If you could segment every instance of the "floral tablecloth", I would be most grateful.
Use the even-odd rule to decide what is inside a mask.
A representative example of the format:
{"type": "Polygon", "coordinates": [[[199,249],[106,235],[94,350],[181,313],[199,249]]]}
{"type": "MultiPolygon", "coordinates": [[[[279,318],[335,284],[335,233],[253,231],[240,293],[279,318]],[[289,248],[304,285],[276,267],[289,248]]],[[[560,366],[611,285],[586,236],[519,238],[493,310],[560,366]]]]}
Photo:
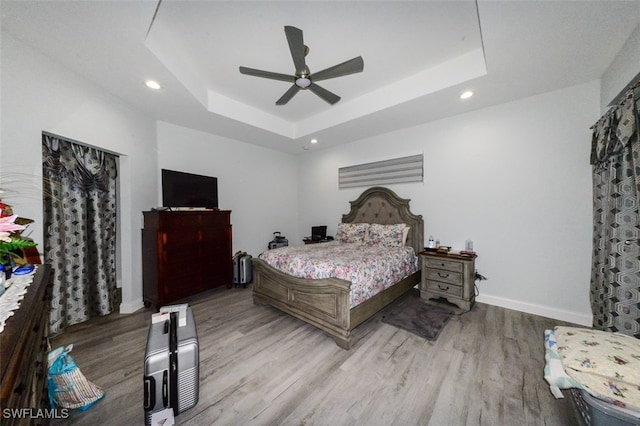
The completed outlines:
{"type": "Polygon", "coordinates": [[[0,297],[0,334],[4,329],[7,319],[12,316],[19,307],[33,280],[34,275],[37,269],[37,265],[36,268],[30,273],[22,275],[13,275],[5,284],[6,290],[0,297]]]}

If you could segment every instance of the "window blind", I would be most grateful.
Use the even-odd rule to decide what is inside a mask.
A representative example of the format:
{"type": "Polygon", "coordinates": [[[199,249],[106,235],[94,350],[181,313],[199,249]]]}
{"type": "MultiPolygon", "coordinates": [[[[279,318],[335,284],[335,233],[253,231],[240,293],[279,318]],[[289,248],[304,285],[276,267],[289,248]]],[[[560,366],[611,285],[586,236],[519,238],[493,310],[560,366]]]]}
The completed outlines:
{"type": "Polygon", "coordinates": [[[423,182],[423,154],[410,156],[340,168],[339,169],[339,189],[355,187],[362,187],[396,183],[419,182],[423,182]]]}

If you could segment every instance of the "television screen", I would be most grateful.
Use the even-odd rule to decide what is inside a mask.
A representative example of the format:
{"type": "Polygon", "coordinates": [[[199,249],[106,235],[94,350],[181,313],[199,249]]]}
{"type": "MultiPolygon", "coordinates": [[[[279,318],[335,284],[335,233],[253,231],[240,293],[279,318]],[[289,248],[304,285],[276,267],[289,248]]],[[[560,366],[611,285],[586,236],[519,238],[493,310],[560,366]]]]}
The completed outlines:
{"type": "Polygon", "coordinates": [[[312,240],[317,241],[318,241],[326,239],[326,236],[327,226],[312,226],[312,240]]]}
{"type": "Polygon", "coordinates": [[[162,195],[164,207],[182,207],[205,208],[218,208],[217,177],[212,177],[162,169],[162,195]]]}

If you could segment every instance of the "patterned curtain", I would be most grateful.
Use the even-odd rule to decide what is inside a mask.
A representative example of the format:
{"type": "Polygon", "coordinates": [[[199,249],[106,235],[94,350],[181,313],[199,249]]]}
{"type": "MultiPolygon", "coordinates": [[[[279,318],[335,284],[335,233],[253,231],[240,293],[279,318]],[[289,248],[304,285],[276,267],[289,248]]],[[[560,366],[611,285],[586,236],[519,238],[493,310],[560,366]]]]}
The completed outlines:
{"type": "Polygon", "coordinates": [[[593,170],[594,233],[590,298],[594,328],[619,332],[640,338],[640,142],[640,119],[638,111],[640,104],[640,86],[628,92],[626,98],[620,105],[609,110],[593,127],[591,162],[593,170]]]}
{"type": "Polygon", "coordinates": [[[44,230],[44,252],[45,262],[52,265],[53,275],[52,308],[50,318],[51,335],[59,334],[68,326],[85,321],[91,317],[110,314],[113,310],[116,286],[116,157],[111,154],[49,135],[43,134],[42,144],[43,156],[44,230]]]}

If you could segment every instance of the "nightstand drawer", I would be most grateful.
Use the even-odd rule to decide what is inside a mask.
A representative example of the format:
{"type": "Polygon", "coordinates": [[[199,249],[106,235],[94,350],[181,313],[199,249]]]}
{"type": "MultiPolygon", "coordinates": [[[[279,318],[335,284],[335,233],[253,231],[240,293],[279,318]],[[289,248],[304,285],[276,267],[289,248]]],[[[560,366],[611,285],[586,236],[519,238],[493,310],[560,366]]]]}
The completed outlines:
{"type": "Polygon", "coordinates": [[[462,272],[453,272],[449,270],[433,269],[427,269],[426,274],[427,281],[428,280],[438,281],[451,284],[462,285],[463,281],[462,272]]]}
{"type": "Polygon", "coordinates": [[[425,264],[427,268],[434,268],[463,273],[464,264],[462,262],[443,259],[431,258],[425,258],[425,264]]]}
{"type": "Polygon", "coordinates": [[[434,292],[452,296],[460,298],[463,297],[463,289],[462,285],[456,285],[449,283],[444,282],[427,280],[427,290],[434,292]]]}

